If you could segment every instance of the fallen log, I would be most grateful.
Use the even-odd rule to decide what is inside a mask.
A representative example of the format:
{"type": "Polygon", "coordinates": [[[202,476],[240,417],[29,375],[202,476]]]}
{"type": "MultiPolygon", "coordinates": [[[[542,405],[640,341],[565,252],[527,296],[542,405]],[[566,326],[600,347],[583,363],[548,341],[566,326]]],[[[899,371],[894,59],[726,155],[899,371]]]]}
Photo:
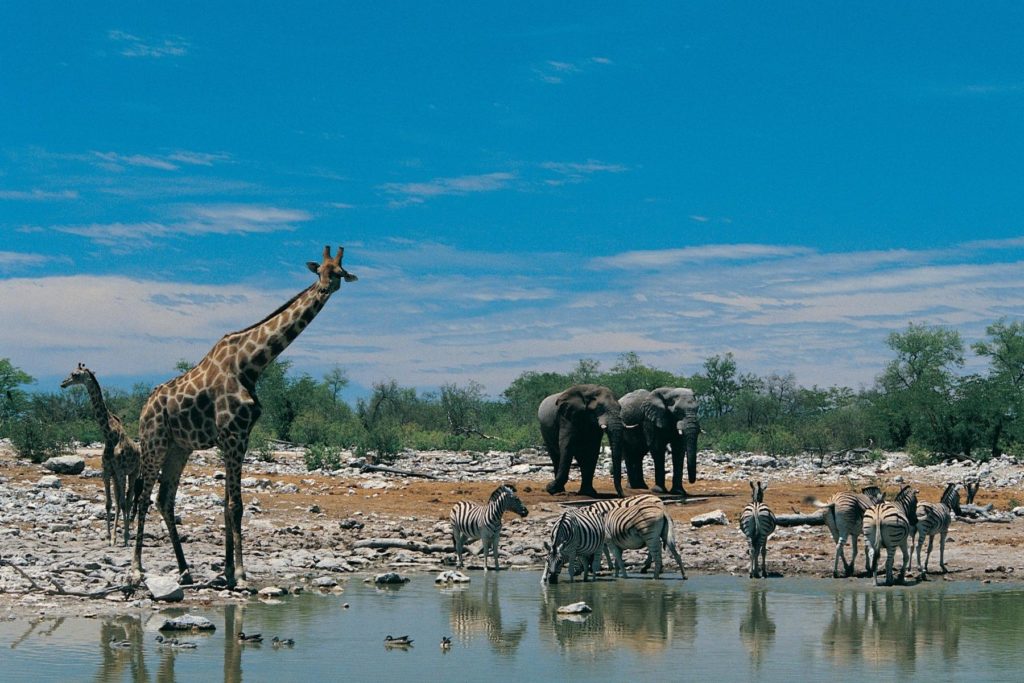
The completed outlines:
{"type": "Polygon", "coordinates": [[[971,504],[961,504],[961,511],[967,515],[972,516],[983,516],[992,512],[994,508],[994,504],[989,504],[982,506],[971,504]]]}
{"type": "Polygon", "coordinates": [[[398,469],[389,467],[374,465],[367,463],[358,466],[361,473],[370,472],[378,472],[399,475],[399,476],[414,477],[436,480],[438,477],[429,473],[398,469]]]}
{"type": "Polygon", "coordinates": [[[780,514],[776,515],[776,522],[777,526],[782,526],[821,525],[825,524],[823,512],[819,511],[814,513],[806,514],[796,513],[798,514],[780,514]]]}
{"type": "Polygon", "coordinates": [[[442,553],[455,552],[455,548],[451,546],[439,544],[429,544],[413,540],[397,538],[371,538],[360,540],[353,544],[353,548],[398,549],[427,553],[434,553],[438,552],[442,553]]]}

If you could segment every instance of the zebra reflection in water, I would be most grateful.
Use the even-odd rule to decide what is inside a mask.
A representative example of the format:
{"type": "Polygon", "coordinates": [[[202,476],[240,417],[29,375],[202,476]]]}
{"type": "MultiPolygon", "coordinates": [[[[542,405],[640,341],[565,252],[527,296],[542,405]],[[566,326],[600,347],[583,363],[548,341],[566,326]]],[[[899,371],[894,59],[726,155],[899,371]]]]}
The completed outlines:
{"type": "Polygon", "coordinates": [[[483,594],[479,597],[471,587],[457,586],[450,589],[449,622],[453,637],[461,646],[465,646],[478,636],[484,636],[496,654],[507,656],[515,653],[527,631],[527,622],[524,618],[514,622],[511,626],[503,621],[499,594],[500,580],[493,574],[487,574],[483,579],[483,594]]]}
{"type": "Polygon", "coordinates": [[[739,631],[741,640],[748,650],[753,670],[759,670],[775,639],[776,625],[769,615],[767,608],[767,590],[757,588],[750,590],[747,616],[740,624],[739,631]]]}

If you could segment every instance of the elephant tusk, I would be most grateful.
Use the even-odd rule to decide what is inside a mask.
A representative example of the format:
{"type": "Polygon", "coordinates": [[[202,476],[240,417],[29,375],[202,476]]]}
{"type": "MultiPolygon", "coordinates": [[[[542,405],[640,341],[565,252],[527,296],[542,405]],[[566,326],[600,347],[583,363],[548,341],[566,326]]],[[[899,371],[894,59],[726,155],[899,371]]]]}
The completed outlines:
{"type": "Polygon", "coordinates": [[[624,428],[627,429],[635,429],[639,427],[641,425],[637,424],[631,425],[623,423],[624,428]]]}

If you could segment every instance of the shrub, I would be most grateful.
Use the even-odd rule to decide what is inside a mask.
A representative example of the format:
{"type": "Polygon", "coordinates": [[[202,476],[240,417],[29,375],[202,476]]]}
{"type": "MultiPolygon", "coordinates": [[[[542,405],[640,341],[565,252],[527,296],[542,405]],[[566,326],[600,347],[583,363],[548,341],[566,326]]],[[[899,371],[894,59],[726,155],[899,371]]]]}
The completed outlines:
{"type": "Polygon", "coordinates": [[[263,429],[257,427],[251,433],[249,439],[249,453],[252,453],[256,459],[262,462],[274,462],[274,449],[269,434],[263,429]]]}
{"type": "Polygon", "coordinates": [[[393,462],[402,447],[400,427],[394,422],[390,420],[379,420],[373,427],[363,434],[361,439],[356,445],[356,454],[375,462],[382,462],[386,463],[393,462]]]}
{"type": "Polygon", "coordinates": [[[49,458],[72,452],[72,443],[73,439],[66,425],[56,424],[40,420],[34,417],[27,417],[13,422],[9,431],[12,444],[18,456],[29,459],[35,463],[41,463],[49,458]]]}
{"type": "Polygon", "coordinates": [[[936,464],[942,461],[942,455],[926,448],[915,441],[912,440],[907,443],[907,450],[910,460],[913,465],[922,467],[936,464]]]}
{"type": "Polygon", "coordinates": [[[307,471],[322,469],[336,470],[340,468],[341,464],[341,459],[340,450],[334,447],[321,444],[312,444],[306,448],[304,455],[304,460],[307,471]]]}
{"type": "Polygon", "coordinates": [[[734,431],[730,431],[724,433],[713,439],[713,444],[716,449],[725,453],[736,453],[751,450],[754,435],[748,432],[734,431]]]}

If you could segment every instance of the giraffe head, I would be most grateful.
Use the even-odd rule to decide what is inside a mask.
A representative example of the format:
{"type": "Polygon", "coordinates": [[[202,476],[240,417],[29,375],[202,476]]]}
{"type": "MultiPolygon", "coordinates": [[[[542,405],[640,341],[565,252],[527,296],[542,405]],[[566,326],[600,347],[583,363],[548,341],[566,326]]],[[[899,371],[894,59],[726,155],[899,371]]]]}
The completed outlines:
{"type": "Polygon", "coordinates": [[[335,257],[330,257],[330,246],[324,246],[322,263],[318,264],[311,261],[307,263],[308,268],[318,275],[321,288],[332,293],[340,288],[340,283],[342,279],[347,282],[356,281],[358,278],[344,269],[341,264],[344,248],[339,246],[335,257]]]}
{"type": "Polygon", "coordinates": [[[92,377],[91,371],[82,363],[78,363],[77,367],[70,373],[68,377],[63,380],[60,386],[62,389],[77,384],[86,384],[88,380],[92,377]]]}

